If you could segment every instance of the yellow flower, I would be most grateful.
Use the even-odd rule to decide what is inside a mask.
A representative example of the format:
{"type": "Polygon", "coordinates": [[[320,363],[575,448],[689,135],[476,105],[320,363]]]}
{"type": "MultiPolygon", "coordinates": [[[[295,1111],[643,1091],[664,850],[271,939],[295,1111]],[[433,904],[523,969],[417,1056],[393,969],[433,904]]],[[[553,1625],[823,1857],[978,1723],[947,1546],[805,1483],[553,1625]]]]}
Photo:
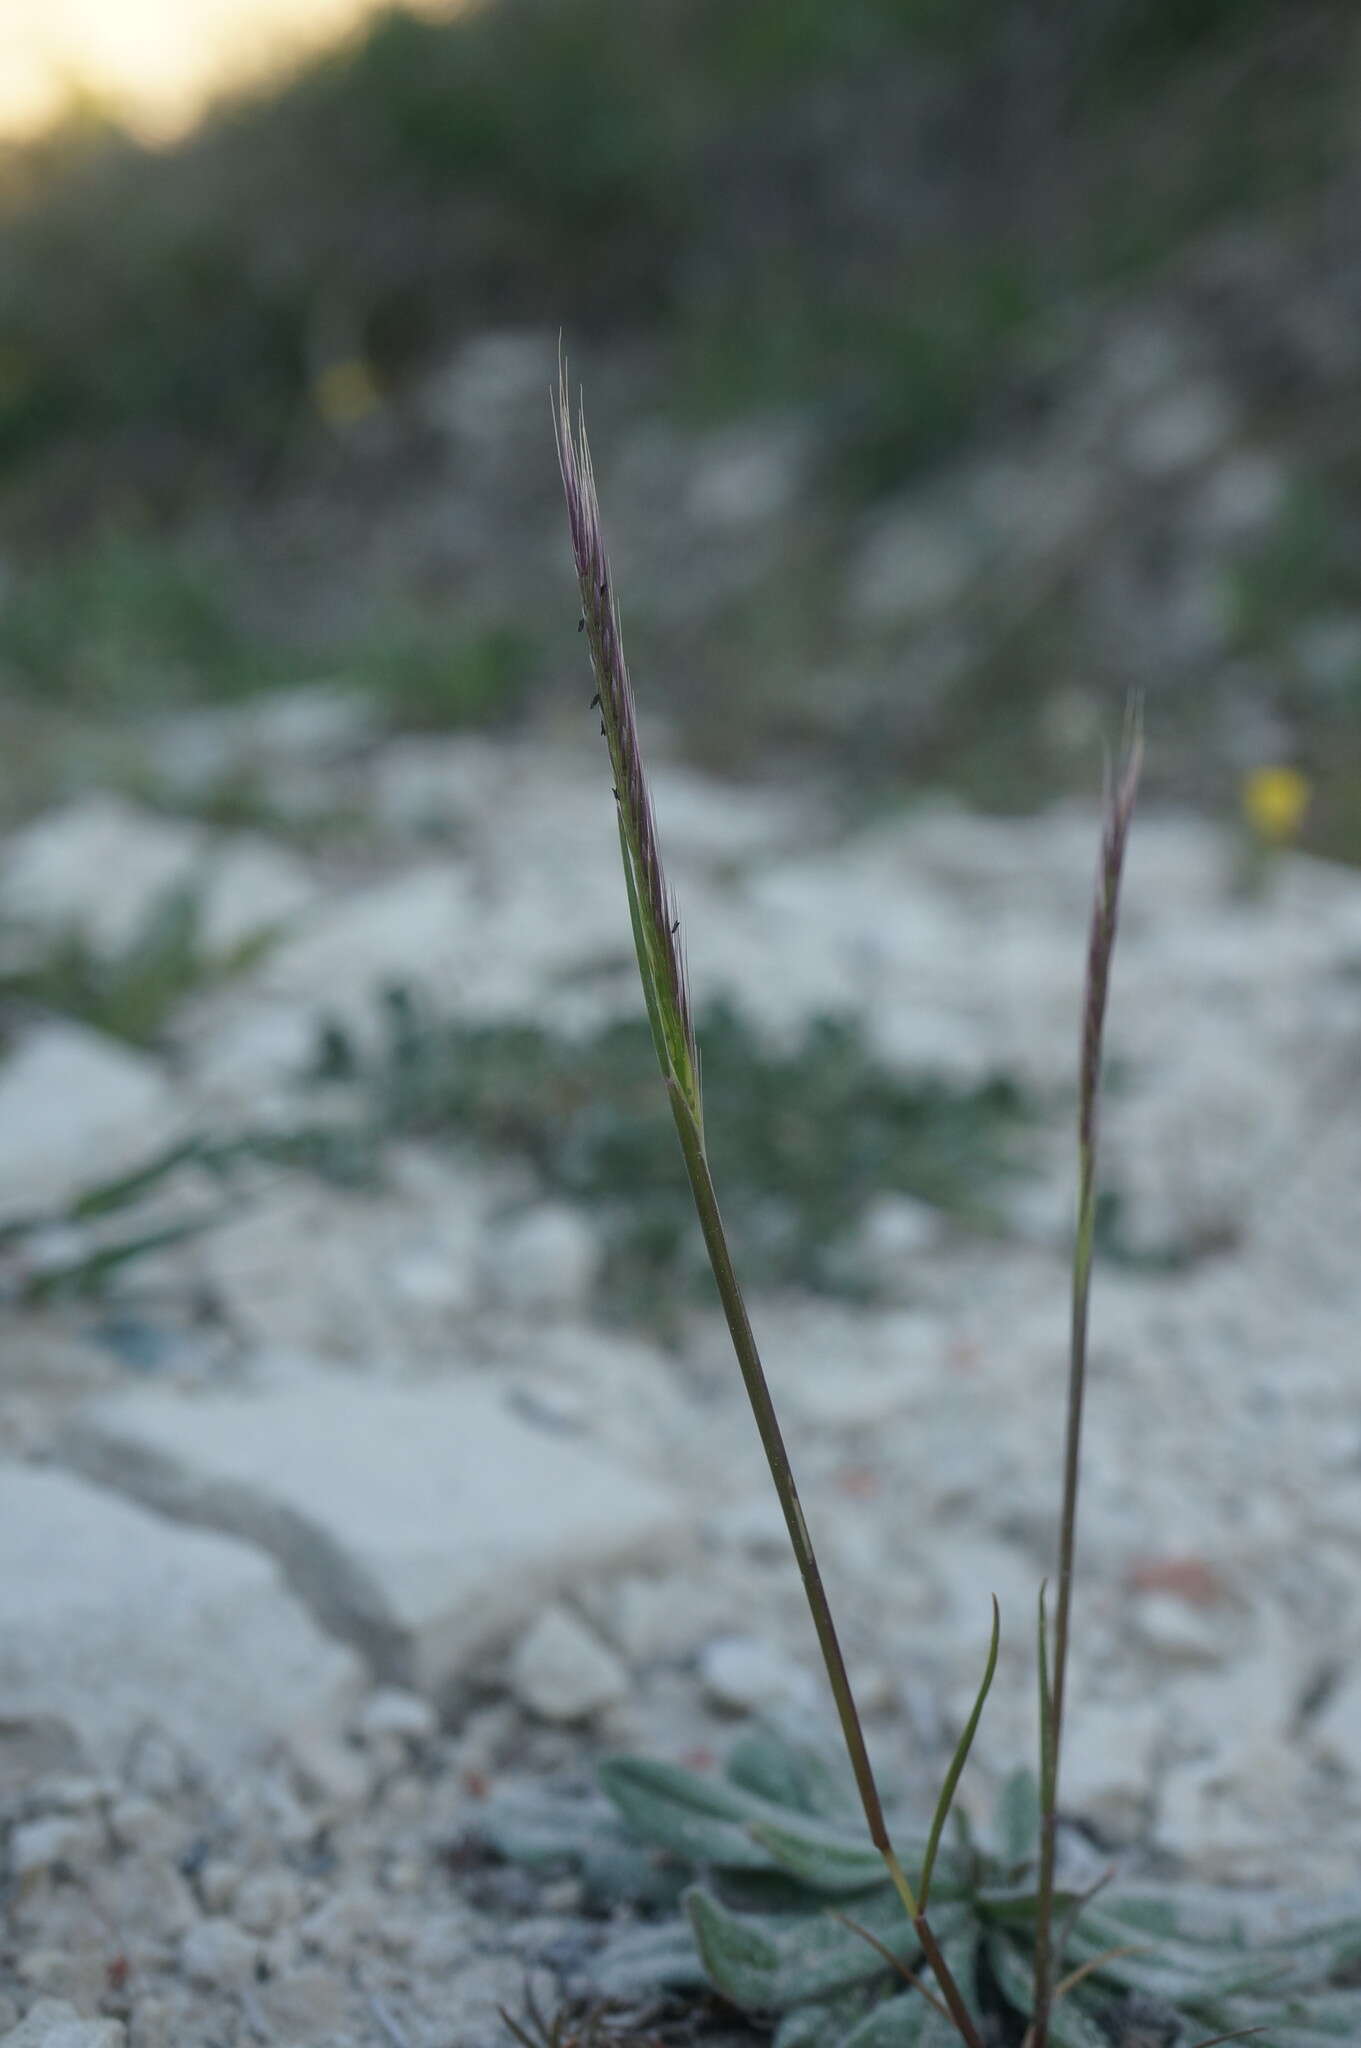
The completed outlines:
{"type": "Polygon", "coordinates": [[[358,357],[334,362],[321,371],[314,382],[313,397],[317,410],[328,425],[339,431],[352,427],[372,413],[381,403],[382,394],[369,365],[358,357]]]}
{"type": "Polygon", "coordinates": [[[1242,810],[1249,826],[1258,839],[1269,844],[1284,844],[1296,836],[1307,812],[1312,792],[1308,778],[1299,770],[1283,765],[1269,765],[1253,770],[1244,780],[1241,792],[1242,810]]]}

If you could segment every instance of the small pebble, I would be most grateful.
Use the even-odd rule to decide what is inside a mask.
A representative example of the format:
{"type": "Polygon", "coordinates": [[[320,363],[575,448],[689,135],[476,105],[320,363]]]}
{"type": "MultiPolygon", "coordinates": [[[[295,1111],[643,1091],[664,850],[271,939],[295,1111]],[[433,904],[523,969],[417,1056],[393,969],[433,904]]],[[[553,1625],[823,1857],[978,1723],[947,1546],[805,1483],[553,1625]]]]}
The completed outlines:
{"type": "Polygon", "coordinates": [[[34,1787],[33,1804],[44,1811],[68,1814],[88,1813],[97,1809],[107,1796],[109,1788],[96,1777],[82,1773],[60,1773],[47,1776],[34,1787]]]}
{"type": "Polygon", "coordinates": [[[104,1989],[103,1958],[82,1947],[72,1949],[26,1946],[18,1956],[15,1967],[16,1975],[29,1991],[76,2004],[93,2002],[104,1989]]]}
{"type": "Polygon", "coordinates": [[[543,1720],[563,1724],[584,1720],[626,1697],[629,1687],[628,1674],[616,1654],[575,1615],[562,1606],[553,1606],[541,1614],[513,1651],[508,1674],[512,1690],[523,1705],[543,1720]]]}
{"type": "Polygon", "coordinates": [[[128,1774],[128,1782],[135,1789],[154,1799],[170,1800],[178,1795],[192,1775],[191,1769],[177,1745],[159,1729],[152,1729],[138,1742],[128,1774]]]}
{"type": "Polygon", "coordinates": [[[203,1865],[198,1878],[198,1890],[205,1912],[210,1915],[219,1915],[229,1912],[242,1879],[242,1871],[237,1864],[227,1859],[212,1859],[203,1865]]]}
{"type": "Polygon", "coordinates": [[[1215,1664],[1223,1661],[1229,1647],[1223,1622],[1217,1614],[1193,1605],[1171,1593],[1155,1592],[1138,1596],[1134,1610],[1135,1625],[1144,1645],[1169,1662],[1184,1664],[1215,1664]]]}
{"type": "Polygon", "coordinates": [[[180,1967],[192,1983],[210,1988],[233,1988],[249,1982],[253,1976],[257,1952],[257,1944],[231,1921],[224,1918],[210,1918],[202,1921],[187,1934],[180,1948],[180,1967]]]}
{"type": "Polygon", "coordinates": [[[393,1856],[386,1866],[384,1873],[384,1884],[389,1891],[404,1894],[414,1894],[422,1889],[426,1869],[420,1857],[408,1854],[393,1856]]]}
{"type": "Polygon", "coordinates": [[[372,1694],[363,1707],[358,1720],[359,1734],[369,1740],[397,1739],[405,1742],[422,1743],[432,1741],[438,1732],[438,1717],[429,1702],[414,1693],[394,1688],[383,1688],[372,1694]]]}
{"type": "Polygon", "coordinates": [[[296,1877],[288,1870],[279,1869],[255,1873],[245,1879],[238,1888],[233,1907],[234,1921],[250,1933],[267,1937],[296,1920],[303,1909],[302,1889],[296,1877]]]}
{"type": "Polygon", "coordinates": [[[131,1796],[117,1801],[109,1814],[110,1826],[116,1844],[123,1849],[171,1859],[179,1854],[185,1842],[185,1828],[162,1805],[138,1796],[131,1796]]]}
{"type": "Polygon", "coordinates": [[[58,1870],[67,1870],[73,1873],[84,1871],[98,1859],[103,1846],[102,1830],[95,1819],[82,1815],[59,1815],[24,1824],[13,1831],[10,1844],[10,1866],[13,1876],[20,1881],[58,1870]]]}
{"type": "Polygon", "coordinates": [[[701,1653],[699,1664],[701,1684],[712,1703],[731,1712],[760,1713],[792,1708],[807,1709],[816,1705],[818,1692],[811,1674],[772,1644],[753,1637],[732,1636],[715,1639],[701,1653]]]}
{"type": "Polygon", "coordinates": [[[42,1999],[31,2008],[23,2021],[0,2040],[0,2048],[124,2048],[126,2034],[122,2023],[112,2020],[84,2020],[73,2005],[60,2000],[42,1999]]]}
{"type": "Polygon", "coordinates": [[[543,1203],[504,1221],[488,1242],[484,1254],[484,1278],[489,1294],[504,1306],[527,1313],[581,1309],[591,1292],[599,1265],[600,1249],[597,1233],[577,1210],[559,1202],[543,1203]]]}
{"type": "Polygon", "coordinates": [[[289,1748],[299,1788],[305,1798],[339,1812],[355,1811],[367,1801],[372,1787],[371,1761],[360,1751],[327,1733],[308,1731],[292,1737],[289,1748]]]}
{"type": "Polygon", "coordinates": [[[148,1997],[138,2000],[131,2013],[129,2024],[129,2048],[177,2048],[178,2015],[170,2000],[158,1997],[148,1997]]]}

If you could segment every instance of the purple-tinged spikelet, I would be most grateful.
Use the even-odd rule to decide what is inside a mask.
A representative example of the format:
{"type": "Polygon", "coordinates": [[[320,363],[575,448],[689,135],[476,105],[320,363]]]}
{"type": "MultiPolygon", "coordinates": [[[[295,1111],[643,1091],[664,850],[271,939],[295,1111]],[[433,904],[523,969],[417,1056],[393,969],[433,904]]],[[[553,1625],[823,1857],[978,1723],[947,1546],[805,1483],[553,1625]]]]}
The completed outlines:
{"type": "Polygon", "coordinates": [[[579,412],[577,434],[573,436],[566,368],[562,368],[554,414],[554,428],[581,596],[582,618],[598,689],[597,699],[627,851],[634,868],[650,954],[661,974],[697,1088],[698,1065],[684,956],[678,941],[679,913],[662,866],[654,813],[641,753],[634,695],[624,654],[618,607],[610,574],[584,417],[579,412]]]}
{"type": "Polygon", "coordinates": [[[1091,1157],[1095,1150],[1102,1038],[1111,964],[1114,952],[1122,871],[1142,763],[1142,742],[1137,711],[1131,713],[1123,762],[1117,780],[1108,776],[1095,896],[1090,927],[1083,1013],[1080,1076],[1080,1144],[1084,1156],[1091,1157]]]}

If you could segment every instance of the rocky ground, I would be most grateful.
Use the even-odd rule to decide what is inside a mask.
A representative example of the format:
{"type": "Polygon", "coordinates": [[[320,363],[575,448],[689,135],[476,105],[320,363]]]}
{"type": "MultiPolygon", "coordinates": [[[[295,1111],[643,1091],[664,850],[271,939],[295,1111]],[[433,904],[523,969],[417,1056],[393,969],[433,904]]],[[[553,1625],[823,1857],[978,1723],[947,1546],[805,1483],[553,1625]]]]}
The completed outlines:
{"type": "MultiPolygon", "coordinates": [[[[363,698],[324,690],[170,724],[158,735],[157,788],[240,764],[267,793],[275,834],[218,830],[97,794],[45,813],[6,844],[0,886],[7,998],[0,1095],[6,1367],[0,1394],[0,1804],[5,1840],[0,2035],[14,2048],[195,2048],[256,2040],[290,2048],[474,2048],[506,2038],[496,2009],[586,1970],[598,1936],[573,1879],[501,1868],[476,1848],[479,1812],[505,1785],[579,1782],[604,1746],[702,1758],[753,1714],[830,1725],[796,1580],[717,1316],[682,1287],[664,1314],[626,1324],[612,1305],[597,1213],[550,1183],[523,1148],[478,1146],[414,1117],[387,1138],[376,1176],[317,1170],[355,1132],[386,989],[403,986],[443,1019],[538,1026],[572,1044],[638,1008],[607,788],[592,750],[534,739],[375,740],[363,698]],[[352,824],[320,840],[286,822],[302,800],[352,824]]],[[[1103,1843],[1202,1878],[1330,1895],[1361,1882],[1361,1438],[1349,1366],[1360,1321],[1361,1130],[1351,1112],[1360,1068],[1361,878],[1289,854],[1266,860],[1191,817],[1149,809],[1136,824],[1115,990],[1105,1141],[1112,1209],[1096,1300],[1066,1811],[1103,1843]]],[[[1032,1752],[1034,1594],[1051,1566],[1064,1362],[1075,1022],[1098,820],[1093,806],[1007,823],[936,803],[858,818],[833,788],[734,788],[661,764],[657,804],[700,1004],[721,991],[779,1047],[820,1015],[856,1013],[883,1068],[961,1088],[1003,1076],[1030,1105],[1022,1173],[998,1179],[986,1231],[902,1190],[868,1201],[842,1251],[845,1286],[760,1293],[752,1303],[877,1753],[910,1804],[926,1799],[979,1674],[992,1592],[1003,1608],[1003,1659],[965,1799],[1032,1752]]]]}

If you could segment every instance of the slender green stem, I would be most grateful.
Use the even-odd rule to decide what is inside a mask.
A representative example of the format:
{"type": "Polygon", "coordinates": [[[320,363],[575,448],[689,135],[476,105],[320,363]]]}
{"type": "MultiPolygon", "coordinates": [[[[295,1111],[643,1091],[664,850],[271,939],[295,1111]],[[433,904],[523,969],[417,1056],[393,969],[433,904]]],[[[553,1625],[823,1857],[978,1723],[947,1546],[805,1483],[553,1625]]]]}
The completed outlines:
{"type": "MultiPolygon", "coordinates": [[[[668,1090],[702,1232],[742,1378],[797,1562],[871,1837],[880,1854],[891,1854],[891,1843],[841,1648],[780,1426],[731,1257],[708,1162],[699,1133],[675,1082],[668,1090]]],[[[914,1917],[916,1904],[909,1889],[905,1897],[914,1917]]]]}
{"type": "Polygon", "coordinates": [[[1041,1828],[1031,2048],[1047,2048],[1055,1965],[1052,1943],[1059,1778],[1069,1642],[1088,1343],[1088,1312],[1095,1229],[1098,1132],[1103,1037],[1124,857],[1136,797],[1141,761],[1140,717],[1137,702],[1128,713],[1123,772],[1114,788],[1108,781],[1096,896],[1089,935],[1079,1062],[1078,1201],[1072,1273],[1069,1370],[1052,1673],[1046,1674],[1046,1630],[1042,1592],[1040,1603],[1041,1770],[1041,1828]]]}
{"type": "Polygon", "coordinates": [[[934,1973],[941,1995],[958,2032],[970,2048],[984,2048],[980,2036],[924,1912],[918,1912],[914,1918],[914,1926],[924,1954],[934,1973]]]}
{"type": "Polygon", "coordinates": [[[676,1081],[668,1080],[667,1087],[700,1225],[737,1361],[796,1559],[871,1839],[879,1852],[936,1975],[943,1998],[968,2048],[982,2048],[981,2038],[893,1848],[846,1666],[785,1443],[731,1256],[701,1133],[676,1081]]]}
{"type": "Polygon", "coordinates": [[[1079,1198],[1071,1306],[1070,1359],[1052,1670],[1042,1711],[1043,1718],[1039,1895],[1043,1906],[1036,1920],[1034,2048],[1045,2048],[1055,1959],[1051,1952],[1052,1907],[1056,1854],[1058,1769],[1069,1641],[1087,1354],[1088,1310],[1095,1216],[1095,1160],[1092,1146],[1082,1147],[1079,1198]]]}

